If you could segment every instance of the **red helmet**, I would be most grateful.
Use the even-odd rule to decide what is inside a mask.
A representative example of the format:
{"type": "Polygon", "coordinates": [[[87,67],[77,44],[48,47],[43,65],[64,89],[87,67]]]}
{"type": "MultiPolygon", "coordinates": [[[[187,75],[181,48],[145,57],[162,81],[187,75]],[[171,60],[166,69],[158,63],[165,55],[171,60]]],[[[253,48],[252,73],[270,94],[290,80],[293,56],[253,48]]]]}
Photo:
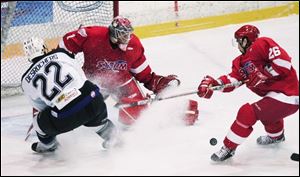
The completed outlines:
{"type": "Polygon", "coordinates": [[[131,26],[131,22],[126,18],[120,16],[116,16],[118,17],[115,17],[110,25],[109,24],[110,37],[112,41],[112,42],[122,44],[127,44],[131,38],[131,35],[133,31],[133,27],[131,26]]]}
{"type": "Polygon", "coordinates": [[[240,39],[246,37],[247,37],[247,38],[251,44],[253,42],[259,37],[260,32],[257,27],[256,27],[252,25],[245,25],[243,26],[236,31],[234,35],[236,39],[240,39]]]}

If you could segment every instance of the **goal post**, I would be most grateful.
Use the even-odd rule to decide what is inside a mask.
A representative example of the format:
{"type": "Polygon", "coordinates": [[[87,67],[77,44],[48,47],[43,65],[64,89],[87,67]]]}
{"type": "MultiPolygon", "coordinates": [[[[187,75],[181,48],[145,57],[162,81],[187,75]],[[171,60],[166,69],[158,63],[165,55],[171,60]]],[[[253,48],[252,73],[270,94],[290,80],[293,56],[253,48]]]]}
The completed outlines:
{"type": "Polygon", "coordinates": [[[118,6],[118,1],[1,1],[1,97],[15,94],[20,92],[21,76],[31,64],[25,59],[22,46],[22,42],[26,39],[33,36],[44,39],[47,45],[51,49],[56,47],[62,36],[68,32],[78,29],[79,25],[88,26],[96,25],[103,26],[108,26],[114,17],[118,15],[119,11],[118,6]]]}

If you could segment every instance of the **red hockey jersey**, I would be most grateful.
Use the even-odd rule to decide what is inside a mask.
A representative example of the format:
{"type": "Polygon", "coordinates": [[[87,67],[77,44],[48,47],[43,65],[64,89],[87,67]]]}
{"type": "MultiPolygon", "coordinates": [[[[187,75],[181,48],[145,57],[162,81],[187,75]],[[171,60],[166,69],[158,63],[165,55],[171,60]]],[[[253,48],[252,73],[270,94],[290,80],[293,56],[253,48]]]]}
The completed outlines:
{"type": "MultiPolygon", "coordinates": [[[[247,75],[245,75],[245,69],[250,62],[252,64],[262,73],[269,77],[266,83],[261,84],[257,87],[248,87],[248,84],[246,83],[247,87],[260,96],[265,96],[269,94],[273,95],[278,93],[282,93],[286,96],[299,96],[299,83],[296,72],[291,63],[291,58],[284,49],[279,46],[275,41],[270,38],[265,37],[261,37],[256,40],[247,50],[245,54],[239,56],[233,60],[232,68],[232,72],[219,78],[224,83],[228,83],[233,82],[237,80],[241,81],[247,79],[247,75]]],[[[228,88],[223,90],[225,92],[230,92],[236,88],[228,88]]]]}
{"type": "Polygon", "coordinates": [[[132,35],[126,51],[119,50],[119,47],[111,43],[109,37],[109,29],[106,27],[92,26],[90,27],[84,27],[72,32],[67,33],[63,38],[59,45],[61,47],[75,54],[83,51],[85,60],[84,62],[83,69],[87,77],[97,82],[102,88],[112,89],[123,85],[133,76],[139,81],[143,83],[148,82],[151,76],[151,68],[147,63],[146,58],[144,55],[144,49],[139,39],[133,34],[132,35]]]}

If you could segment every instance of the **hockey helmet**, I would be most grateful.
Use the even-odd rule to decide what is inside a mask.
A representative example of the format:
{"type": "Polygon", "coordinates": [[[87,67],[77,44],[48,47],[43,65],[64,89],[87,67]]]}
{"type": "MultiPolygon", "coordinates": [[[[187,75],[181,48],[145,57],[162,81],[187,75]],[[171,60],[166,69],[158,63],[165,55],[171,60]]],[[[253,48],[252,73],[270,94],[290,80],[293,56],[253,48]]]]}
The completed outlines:
{"type": "Polygon", "coordinates": [[[113,43],[122,44],[128,44],[131,38],[131,34],[132,34],[134,29],[133,28],[131,25],[131,23],[127,18],[119,16],[118,16],[114,18],[112,22],[109,26],[110,36],[110,38],[113,43]]]}
{"type": "Polygon", "coordinates": [[[260,33],[259,29],[256,27],[252,25],[245,25],[243,26],[236,31],[234,35],[236,39],[241,39],[246,37],[249,41],[250,42],[252,43],[253,42],[259,37],[260,33]]]}
{"type": "Polygon", "coordinates": [[[47,52],[47,48],[45,44],[43,39],[35,37],[30,37],[32,38],[26,39],[23,43],[23,48],[26,56],[28,60],[28,61],[32,62],[33,59],[39,56],[43,55],[47,52]]]}
{"type": "Polygon", "coordinates": [[[253,42],[258,38],[260,33],[257,27],[256,27],[252,25],[245,25],[240,28],[234,33],[234,38],[235,36],[236,41],[239,45],[239,50],[244,54],[253,42]]]}

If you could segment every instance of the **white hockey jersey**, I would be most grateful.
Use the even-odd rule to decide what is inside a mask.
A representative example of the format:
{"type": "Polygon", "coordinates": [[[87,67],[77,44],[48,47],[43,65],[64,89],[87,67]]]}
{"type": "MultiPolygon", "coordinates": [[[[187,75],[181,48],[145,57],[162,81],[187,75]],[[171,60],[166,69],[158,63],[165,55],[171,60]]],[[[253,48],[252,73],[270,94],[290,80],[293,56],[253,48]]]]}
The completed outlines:
{"type": "Polygon", "coordinates": [[[83,71],[80,66],[79,62],[74,59],[74,56],[68,53],[62,49],[57,49],[52,51],[45,55],[33,59],[33,63],[27,71],[23,74],[21,82],[22,82],[22,88],[26,96],[28,96],[32,103],[33,107],[40,111],[44,110],[48,106],[52,107],[56,107],[59,109],[61,109],[81,94],[79,89],[81,88],[87,79],[83,71]]]}

